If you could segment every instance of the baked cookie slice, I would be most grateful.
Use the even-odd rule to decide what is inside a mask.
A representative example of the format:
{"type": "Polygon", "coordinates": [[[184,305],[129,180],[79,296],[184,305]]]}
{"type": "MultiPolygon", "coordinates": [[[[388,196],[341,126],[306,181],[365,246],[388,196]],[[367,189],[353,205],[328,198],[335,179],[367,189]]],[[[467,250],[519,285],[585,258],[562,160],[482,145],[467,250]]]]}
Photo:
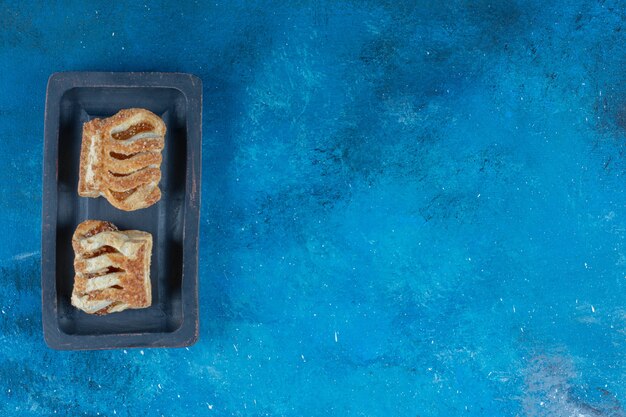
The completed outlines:
{"type": "Polygon", "coordinates": [[[96,197],[103,196],[116,208],[127,211],[131,211],[151,206],[161,199],[161,193],[158,185],[161,178],[160,166],[162,161],[161,152],[164,146],[166,127],[162,119],[148,110],[134,108],[121,110],[114,116],[104,119],[94,119],[84,124],[81,150],[78,194],[84,197],[96,197]]]}
{"type": "Polygon", "coordinates": [[[71,301],[72,305],[86,313],[100,315],[131,309],[145,308],[151,305],[150,265],[152,248],[152,237],[150,233],[135,230],[119,231],[116,226],[109,222],[94,220],[87,220],[78,225],[72,239],[72,244],[75,254],[74,266],[75,270],[75,278],[71,301]]]}

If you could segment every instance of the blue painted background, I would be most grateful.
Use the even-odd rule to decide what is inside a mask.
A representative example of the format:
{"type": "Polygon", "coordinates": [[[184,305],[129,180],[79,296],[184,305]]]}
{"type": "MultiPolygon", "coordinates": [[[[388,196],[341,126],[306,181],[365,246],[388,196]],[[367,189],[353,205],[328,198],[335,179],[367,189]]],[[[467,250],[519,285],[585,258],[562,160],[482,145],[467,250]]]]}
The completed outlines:
{"type": "Polygon", "coordinates": [[[31,6],[19,1],[0,2],[0,211],[5,227],[0,252],[0,415],[138,416],[623,416],[626,398],[626,195],[626,11],[622,1],[479,1],[409,1],[185,2],[172,8],[164,2],[121,5],[111,1],[31,6]],[[203,172],[200,261],[201,340],[192,348],[93,352],[55,352],[43,345],[40,313],[40,234],[43,121],[46,81],[52,72],[65,70],[176,71],[196,73],[204,81],[203,172]]]}

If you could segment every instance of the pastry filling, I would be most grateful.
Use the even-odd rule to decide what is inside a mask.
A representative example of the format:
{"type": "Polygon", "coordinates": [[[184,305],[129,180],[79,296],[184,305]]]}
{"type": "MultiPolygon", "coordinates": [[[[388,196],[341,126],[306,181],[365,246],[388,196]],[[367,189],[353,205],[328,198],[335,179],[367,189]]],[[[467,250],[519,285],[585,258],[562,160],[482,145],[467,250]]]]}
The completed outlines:
{"type": "Polygon", "coordinates": [[[128,155],[120,153],[114,152],[110,152],[109,156],[110,155],[113,158],[119,160],[124,160],[129,159],[133,157],[139,153],[133,153],[128,155]]]}
{"type": "Polygon", "coordinates": [[[138,187],[125,191],[119,191],[121,192],[115,191],[109,191],[112,196],[119,201],[122,201],[134,194],[138,187]]]}
{"type": "Polygon", "coordinates": [[[141,122],[132,126],[128,129],[124,131],[115,133],[112,134],[113,139],[118,140],[126,140],[140,133],[146,132],[154,130],[154,127],[149,123],[145,122],[141,122]]]}
{"type": "Polygon", "coordinates": [[[83,259],[87,259],[94,258],[107,253],[119,253],[119,251],[113,247],[111,246],[105,245],[92,252],[83,254],[83,259]]]}
{"type": "Polygon", "coordinates": [[[115,231],[119,230],[112,224],[107,222],[103,222],[99,224],[99,225],[85,233],[84,238],[88,238],[96,235],[103,232],[108,231],[115,231]]]}
{"type": "Polygon", "coordinates": [[[109,171],[110,174],[115,177],[125,177],[131,175],[133,174],[131,173],[127,174],[115,173],[111,171],[109,171]]]}
{"type": "Polygon", "coordinates": [[[95,278],[113,273],[121,272],[125,272],[125,270],[121,268],[115,267],[109,267],[105,269],[97,272],[86,274],[85,275],[87,279],[90,279],[95,278]]]}

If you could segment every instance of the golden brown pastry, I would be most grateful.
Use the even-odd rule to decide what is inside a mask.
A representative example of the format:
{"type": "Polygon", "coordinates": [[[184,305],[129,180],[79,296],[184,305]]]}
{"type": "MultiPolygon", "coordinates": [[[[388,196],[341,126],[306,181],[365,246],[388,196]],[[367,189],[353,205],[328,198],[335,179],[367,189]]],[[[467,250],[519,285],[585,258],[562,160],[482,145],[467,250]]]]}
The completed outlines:
{"type": "Polygon", "coordinates": [[[112,205],[121,210],[130,211],[148,207],[160,200],[161,194],[158,186],[161,176],[160,166],[162,159],[161,152],[164,146],[166,127],[163,120],[150,111],[142,109],[126,109],[107,119],[94,119],[84,124],[81,150],[78,194],[84,197],[95,197],[104,196],[112,205]]]}
{"type": "Polygon", "coordinates": [[[152,248],[152,237],[150,233],[135,230],[119,231],[116,226],[109,222],[94,220],[87,220],[78,225],[72,239],[72,244],[75,254],[75,279],[71,302],[77,308],[91,314],[102,315],[127,309],[145,308],[151,305],[150,263],[152,248]]]}

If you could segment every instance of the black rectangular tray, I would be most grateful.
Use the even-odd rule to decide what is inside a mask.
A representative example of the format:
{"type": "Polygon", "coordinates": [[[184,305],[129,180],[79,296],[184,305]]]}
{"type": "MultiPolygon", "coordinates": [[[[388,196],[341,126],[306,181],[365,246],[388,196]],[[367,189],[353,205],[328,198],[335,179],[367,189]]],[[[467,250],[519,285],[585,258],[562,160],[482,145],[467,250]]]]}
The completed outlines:
{"type": "Polygon", "coordinates": [[[49,347],[62,350],[101,349],[128,347],[181,347],[193,344],[198,338],[198,297],[197,282],[201,155],[202,84],[200,79],[190,74],[174,73],[131,73],[63,72],[53,74],[48,81],[45,113],[42,233],[42,306],[44,338],[49,347]],[[167,127],[160,185],[162,199],[150,208],[127,212],[116,209],[103,198],[83,198],[78,195],[79,158],[83,123],[95,117],[109,117],[122,108],[145,108],[162,117],[167,127]],[[153,237],[153,250],[151,266],[152,306],[146,309],[128,310],[103,316],[89,315],[73,307],[70,300],[74,279],[72,235],[77,225],[87,219],[111,221],[122,230],[134,229],[150,232],[153,237]]]}

